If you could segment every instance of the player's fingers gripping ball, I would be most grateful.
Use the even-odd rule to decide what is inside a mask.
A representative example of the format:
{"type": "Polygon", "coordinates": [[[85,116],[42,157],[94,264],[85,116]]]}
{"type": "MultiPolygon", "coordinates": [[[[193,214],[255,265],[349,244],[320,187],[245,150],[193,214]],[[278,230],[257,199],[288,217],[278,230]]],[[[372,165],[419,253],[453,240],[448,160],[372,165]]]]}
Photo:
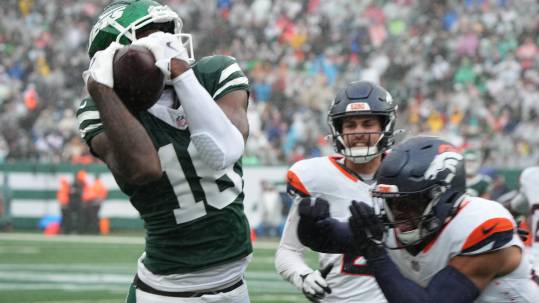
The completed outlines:
{"type": "Polygon", "coordinates": [[[177,35],[158,31],[133,42],[133,45],[143,46],[149,49],[153,54],[155,58],[155,65],[164,73],[166,81],[170,81],[170,60],[176,58],[191,64],[187,50],[177,35]]]}

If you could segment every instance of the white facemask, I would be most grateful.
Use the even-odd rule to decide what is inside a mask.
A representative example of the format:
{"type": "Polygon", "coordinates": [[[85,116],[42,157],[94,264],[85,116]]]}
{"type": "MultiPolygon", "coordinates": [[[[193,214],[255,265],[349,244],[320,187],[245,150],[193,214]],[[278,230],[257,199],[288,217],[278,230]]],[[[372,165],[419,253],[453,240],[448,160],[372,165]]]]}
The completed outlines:
{"type": "Polygon", "coordinates": [[[345,157],[351,161],[357,164],[367,163],[377,156],[379,155],[377,146],[366,147],[362,146],[363,147],[358,147],[346,148],[345,151],[345,157]]]}
{"type": "Polygon", "coordinates": [[[421,237],[421,235],[420,228],[418,228],[413,230],[404,232],[398,231],[397,234],[399,241],[406,245],[408,245],[417,242],[421,237]]]}

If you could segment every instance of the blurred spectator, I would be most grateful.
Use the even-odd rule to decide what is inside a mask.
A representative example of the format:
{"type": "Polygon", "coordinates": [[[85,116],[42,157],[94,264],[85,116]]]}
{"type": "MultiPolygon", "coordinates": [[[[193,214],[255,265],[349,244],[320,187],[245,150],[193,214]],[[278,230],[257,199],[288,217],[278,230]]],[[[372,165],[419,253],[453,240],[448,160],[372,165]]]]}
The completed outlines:
{"type": "Polygon", "coordinates": [[[61,225],[61,230],[63,234],[80,233],[85,233],[89,221],[86,215],[89,211],[91,195],[90,188],[88,184],[87,175],[86,171],[80,170],[74,174],[71,184],[67,178],[61,178],[58,191],[57,192],[57,199],[60,204],[62,216],[61,225]]]}
{"type": "Polygon", "coordinates": [[[70,200],[70,183],[68,179],[64,177],[61,177],[59,187],[57,193],[57,199],[60,205],[61,215],[61,225],[60,229],[63,234],[69,234],[73,228],[72,215],[71,215],[69,206],[70,200]]]}
{"type": "Polygon", "coordinates": [[[0,231],[7,231],[9,228],[9,222],[7,216],[7,214],[4,203],[2,188],[0,186],[0,231]]]}
{"type": "Polygon", "coordinates": [[[262,191],[261,199],[262,215],[262,220],[260,225],[257,229],[257,235],[262,236],[266,236],[273,237],[280,236],[280,229],[282,222],[282,210],[283,204],[281,200],[281,196],[273,184],[268,181],[261,181],[262,191]]]}
{"type": "Polygon", "coordinates": [[[77,212],[76,216],[77,218],[76,222],[77,228],[77,233],[85,234],[90,232],[93,208],[92,202],[94,198],[90,182],[89,183],[87,171],[83,170],[78,170],[75,175],[75,179],[71,185],[70,194],[70,202],[74,202],[72,206],[72,211],[77,212]]]}
{"type": "Polygon", "coordinates": [[[490,199],[497,201],[504,195],[510,192],[510,190],[507,186],[506,181],[504,176],[498,173],[496,173],[492,178],[492,185],[490,195],[490,199]]]}
{"type": "MultiPolygon", "coordinates": [[[[251,164],[286,164],[328,150],[328,145],[321,137],[327,133],[325,116],[334,88],[352,80],[369,80],[379,82],[393,92],[400,105],[401,124],[409,133],[428,132],[443,136],[458,145],[477,147],[486,151],[485,166],[524,167],[539,160],[539,140],[532,130],[539,128],[539,18],[539,4],[536,0],[502,1],[497,0],[465,1],[261,0],[219,0],[210,5],[204,1],[164,0],[183,17],[185,31],[193,34],[198,57],[215,53],[229,54],[237,58],[250,79],[251,87],[250,121],[255,121],[247,146],[245,161],[251,164]]],[[[80,145],[80,139],[74,127],[73,115],[82,96],[86,94],[80,76],[87,63],[86,50],[90,26],[98,11],[110,0],[73,1],[4,0],[0,9],[0,121],[0,161],[21,160],[87,163],[93,158],[80,145]]]]}
{"type": "Polygon", "coordinates": [[[482,173],[480,169],[481,169],[483,162],[483,157],[480,150],[473,149],[469,149],[464,152],[464,156],[466,176],[466,193],[472,196],[481,198],[490,199],[492,188],[492,179],[487,175],[482,173]]]}
{"type": "Polygon", "coordinates": [[[83,207],[83,212],[85,225],[83,229],[85,233],[95,234],[99,233],[99,211],[102,205],[105,201],[108,196],[108,191],[104,183],[100,178],[99,174],[96,174],[94,182],[88,187],[89,194],[85,197],[83,207]]]}

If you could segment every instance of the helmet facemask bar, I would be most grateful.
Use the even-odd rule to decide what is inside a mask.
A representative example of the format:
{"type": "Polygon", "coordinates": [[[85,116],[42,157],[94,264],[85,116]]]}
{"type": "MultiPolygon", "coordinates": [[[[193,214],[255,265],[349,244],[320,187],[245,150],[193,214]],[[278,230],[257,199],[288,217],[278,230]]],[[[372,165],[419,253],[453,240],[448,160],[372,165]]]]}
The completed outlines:
{"type": "Polygon", "coordinates": [[[380,200],[383,205],[386,218],[385,223],[387,227],[395,229],[397,237],[403,245],[396,247],[387,247],[391,249],[399,249],[420,244],[424,239],[438,231],[442,225],[439,219],[434,215],[433,210],[440,199],[443,192],[443,187],[437,184],[432,185],[420,191],[414,192],[399,192],[396,186],[386,185],[381,184],[377,186],[372,192],[373,199],[380,200]],[[392,191],[382,190],[389,187],[393,189],[392,191]],[[421,201],[429,201],[426,203],[421,203],[421,201]]]}
{"type": "Polygon", "coordinates": [[[341,147],[341,154],[351,161],[358,164],[362,163],[366,163],[370,161],[381,153],[378,148],[378,145],[383,136],[383,132],[357,132],[359,133],[339,134],[334,135],[336,140],[338,140],[338,144],[343,147],[341,147]],[[352,136],[360,136],[358,135],[368,136],[368,142],[370,142],[372,136],[379,135],[380,137],[375,144],[366,146],[361,146],[347,147],[345,138],[352,136]]]}

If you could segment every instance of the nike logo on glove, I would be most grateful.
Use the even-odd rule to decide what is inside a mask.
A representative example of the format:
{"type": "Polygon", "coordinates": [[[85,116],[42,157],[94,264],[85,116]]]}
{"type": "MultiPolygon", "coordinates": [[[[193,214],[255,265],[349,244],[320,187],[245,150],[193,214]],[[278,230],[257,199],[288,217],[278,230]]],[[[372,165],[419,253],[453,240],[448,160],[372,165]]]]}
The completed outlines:
{"type": "Polygon", "coordinates": [[[178,51],[178,49],[177,49],[173,46],[171,41],[168,41],[166,44],[166,46],[173,50],[178,51]]]}
{"type": "Polygon", "coordinates": [[[495,224],[488,228],[483,228],[482,231],[484,235],[486,235],[490,233],[498,224],[499,223],[495,223],[495,224]]]}

